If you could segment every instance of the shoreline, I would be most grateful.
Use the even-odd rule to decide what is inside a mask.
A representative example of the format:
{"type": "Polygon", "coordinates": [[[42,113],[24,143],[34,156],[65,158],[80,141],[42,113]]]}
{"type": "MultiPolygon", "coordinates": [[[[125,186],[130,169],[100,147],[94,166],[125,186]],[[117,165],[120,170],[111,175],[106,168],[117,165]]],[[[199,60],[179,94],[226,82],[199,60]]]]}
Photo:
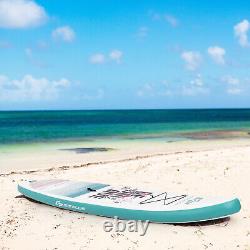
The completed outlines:
{"type": "MultiPolygon", "coordinates": [[[[43,173],[55,171],[62,171],[73,170],[73,169],[89,167],[99,165],[104,165],[112,163],[117,163],[128,162],[143,159],[151,158],[159,156],[164,156],[179,155],[191,153],[208,152],[215,151],[219,148],[213,149],[210,147],[207,148],[191,150],[185,149],[178,151],[161,152],[157,152],[150,154],[142,154],[138,153],[137,155],[131,155],[130,157],[126,158],[115,159],[107,160],[108,159],[97,161],[92,161],[88,162],[78,165],[64,165],[57,167],[40,168],[36,169],[26,169],[19,171],[15,171],[15,170],[8,172],[0,172],[0,177],[3,177],[13,175],[20,175],[38,173],[43,173]]],[[[223,148],[225,150],[229,150],[235,148],[250,146],[250,142],[246,142],[244,141],[239,145],[234,146],[230,145],[232,141],[229,142],[229,144],[226,140],[228,144],[228,148],[224,143],[223,148]]],[[[222,140],[214,140],[213,142],[221,143],[226,142],[222,140]]],[[[203,141],[199,141],[203,144],[204,147],[204,145],[203,141]]],[[[103,152],[110,152],[108,151],[100,151],[103,152]]],[[[88,153],[86,153],[91,155],[92,152],[88,153]]],[[[236,143],[238,142],[239,144],[239,141],[235,141],[236,143]]],[[[117,149],[111,149],[113,150],[117,150],[117,149]]],[[[119,149],[117,153],[118,153],[119,154],[119,149]]]]}
{"type": "Polygon", "coordinates": [[[208,131],[185,134],[186,139],[173,141],[169,141],[162,137],[156,140],[139,139],[129,140],[114,140],[76,141],[39,143],[35,143],[22,145],[11,145],[0,149],[0,176],[12,172],[20,173],[23,171],[29,172],[47,169],[51,171],[58,168],[70,168],[77,166],[107,162],[120,161],[127,159],[139,157],[150,156],[173,153],[178,151],[183,152],[188,151],[191,145],[196,151],[213,149],[215,143],[221,148],[231,147],[232,141],[238,145],[248,145],[250,134],[246,131],[223,131],[208,131]]]}

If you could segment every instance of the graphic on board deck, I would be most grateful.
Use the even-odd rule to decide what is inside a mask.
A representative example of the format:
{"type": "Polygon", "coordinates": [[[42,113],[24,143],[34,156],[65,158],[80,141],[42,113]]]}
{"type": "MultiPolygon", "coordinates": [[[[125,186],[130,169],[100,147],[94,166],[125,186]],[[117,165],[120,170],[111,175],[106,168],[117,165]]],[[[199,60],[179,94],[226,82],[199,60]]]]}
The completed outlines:
{"type": "Polygon", "coordinates": [[[102,192],[98,192],[97,194],[92,194],[94,195],[89,196],[90,198],[103,199],[109,199],[113,201],[114,202],[119,202],[131,200],[136,199],[141,199],[146,197],[153,194],[152,193],[152,192],[139,191],[138,189],[134,189],[129,187],[123,187],[119,189],[110,188],[102,192]]]}
{"type": "Polygon", "coordinates": [[[172,196],[168,196],[168,193],[166,192],[161,193],[156,195],[151,195],[151,197],[145,200],[140,202],[140,204],[155,203],[160,202],[165,205],[168,205],[178,201],[188,196],[186,195],[180,195],[172,196]]]}

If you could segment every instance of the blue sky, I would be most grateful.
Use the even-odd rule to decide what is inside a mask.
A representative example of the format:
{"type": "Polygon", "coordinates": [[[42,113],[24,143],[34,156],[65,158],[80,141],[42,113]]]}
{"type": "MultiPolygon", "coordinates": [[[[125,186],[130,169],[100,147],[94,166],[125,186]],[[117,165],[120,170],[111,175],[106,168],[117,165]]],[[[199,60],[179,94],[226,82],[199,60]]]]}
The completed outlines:
{"type": "Polygon", "coordinates": [[[193,0],[179,1],[138,1],[132,0],[120,1],[116,0],[110,1],[77,1],[61,0],[59,5],[57,0],[36,0],[0,0],[0,110],[39,109],[93,109],[142,108],[177,108],[250,107],[250,2],[241,0],[235,1],[197,1],[193,0]]]}

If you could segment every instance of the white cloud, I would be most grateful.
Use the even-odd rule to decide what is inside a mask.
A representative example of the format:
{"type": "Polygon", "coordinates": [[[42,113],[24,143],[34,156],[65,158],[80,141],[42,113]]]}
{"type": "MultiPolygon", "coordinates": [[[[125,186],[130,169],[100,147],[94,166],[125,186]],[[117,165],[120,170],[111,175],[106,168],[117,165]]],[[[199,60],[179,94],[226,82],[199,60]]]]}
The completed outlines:
{"type": "Polygon", "coordinates": [[[113,49],[108,55],[106,55],[102,53],[97,53],[90,56],[89,61],[90,63],[95,64],[102,64],[113,61],[119,64],[121,61],[123,54],[123,52],[117,49],[113,49]]]}
{"type": "Polygon", "coordinates": [[[190,81],[190,84],[197,87],[202,87],[204,85],[203,80],[200,74],[197,74],[196,78],[190,81]]]}
{"type": "Polygon", "coordinates": [[[171,15],[167,14],[165,16],[166,21],[173,27],[177,27],[179,23],[178,19],[171,15]]]}
{"type": "Polygon", "coordinates": [[[228,88],[227,91],[228,94],[233,95],[237,95],[241,94],[243,90],[239,88],[228,88]]]}
{"type": "Polygon", "coordinates": [[[240,84],[240,80],[237,78],[230,75],[225,75],[227,76],[224,76],[221,78],[222,82],[223,82],[230,85],[238,85],[240,84]]]}
{"type": "Polygon", "coordinates": [[[69,26],[61,26],[63,27],[59,27],[55,29],[52,33],[52,37],[55,39],[62,40],[66,42],[72,42],[75,38],[75,33],[73,29],[69,26]]]}
{"type": "Polygon", "coordinates": [[[165,82],[167,81],[162,81],[162,83],[161,84],[157,86],[158,85],[153,85],[148,83],[143,85],[141,88],[139,88],[137,92],[137,96],[142,97],[149,97],[164,96],[162,97],[170,96],[174,93],[173,92],[169,87],[168,83],[165,82]]]}
{"type": "Polygon", "coordinates": [[[227,84],[227,90],[226,90],[228,94],[233,95],[238,95],[242,93],[243,91],[243,90],[240,86],[241,81],[237,78],[230,75],[225,75],[227,76],[223,76],[221,79],[222,82],[227,84]]]}
{"type": "Polygon", "coordinates": [[[193,71],[197,69],[200,65],[202,61],[202,58],[199,52],[193,51],[185,51],[181,54],[181,58],[185,61],[186,65],[186,68],[189,70],[193,71]]]}
{"type": "Polygon", "coordinates": [[[144,97],[142,98],[149,97],[153,98],[166,97],[170,97],[175,95],[176,97],[185,96],[190,96],[209,95],[210,93],[210,89],[206,86],[205,85],[201,75],[197,74],[195,78],[188,83],[181,86],[173,85],[170,84],[166,81],[162,81],[161,84],[155,84],[157,85],[149,84],[145,84],[138,89],[137,93],[136,93],[138,97],[144,97]]]}
{"type": "Polygon", "coordinates": [[[137,92],[137,94],[139,97],[148,96],[153,96],[154,94],[154,89],[152,85],[153,84],[146,83],[148,84],[144,84],[137,92]]]}
{"type": "Polygon", "coordinates": [[[209,94],[210,92],[210,91],[206,86],[205,88],[204,83],[201,74],[197,74],[195,78],[194,79],[190,81],[190,84],[182,86],[181,93],[182,95],[187,96],[194,96],[204,94],[209,94]]]}
{"type": "Polygon", "coordinates": [[[116,63],[120,63],[121,61],[122,55],[123,57],[123,52],[119,50],[112,50],[109,55],[110,59],[116,62],[116,63]]]}
{"type": "Polygon", "coordinates": [[[13,80],[3,75],[0,75],[0,101],[10,101],[14,102],[27,101],[52,100],[58,97],[61,90],[62,90],[70,85],[70,81],[64,78],[56,81],[54,80],[50,80],[46,78],[36,78],[31,75],[26,75],[21,79],[18,80],[14,79],[13,80]]]}
{"type": "Polygon", "coordinates": [[[59,79],[61,80],[54,81],[52,82],[54,87],[59,88],[65,88],[70,86],[71,83],[68,79],[64,78],[59,79]]]}
{"type": "Polygon", "coordinates": [[[248,35],[248,33],[247,35],[249,28],[250,30],[250,24],[248,20],[244,19],[244,20],[234,26],[234,31],[235,35],[238,39],[239,43],[242,47],[247,47],[249,46],[248,35]]]}
{"type": "Polygon", "coordinates": [[[101,53],[95,53],[97,54],[93,54],[90,58],[90,63],[95,64],[101,64],[105,63],[106,59],[105,61],[105,55],[101,53]]]}
{"type": "Polygon", "coordinates": [[[215,63],[223,65],[225,64],[225,60],[224,57],[226,53],[225,49],[221,47],[215,46],[211,46],[213,47],[209,47],[207,51],[210,56],[214,61],[215,63]]]}
{"type": "Polygon", "coordinates": [[[0,75],[0,89],[2,85],[3,87],[3,85],[7,80],[8,82],[8,77],[4,75],[0,75]]]}
{"type": "Polygon", "coordinates": [[[14,28],[19,29],[32,27],[41,25],[42,24],[47,20],[47,15],[43,7],[39,5],[35,2],[31,0],[0,0],[0,27],[3,28],[14,28]]]}

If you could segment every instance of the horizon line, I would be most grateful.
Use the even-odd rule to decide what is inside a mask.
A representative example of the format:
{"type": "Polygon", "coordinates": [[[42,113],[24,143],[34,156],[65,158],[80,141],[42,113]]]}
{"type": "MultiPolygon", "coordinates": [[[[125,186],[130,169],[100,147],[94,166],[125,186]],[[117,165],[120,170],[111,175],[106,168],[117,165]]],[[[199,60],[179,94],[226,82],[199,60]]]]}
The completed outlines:
{"type": "Polygon", "coordinates": [[[86,109],[29,109],[11,110],[0,110],[0,112],[43,112],[48,111],[48,112],[67,111],[134,111],[138,110],[139,111],[146,110],[150,111],[151,110],[245,110],[250,109],[250,107],[234,107],[236,108],[228,107],[216,107],[212,108],[122,108],[114,109],[90,109],[92,108],[86,109]]]}

